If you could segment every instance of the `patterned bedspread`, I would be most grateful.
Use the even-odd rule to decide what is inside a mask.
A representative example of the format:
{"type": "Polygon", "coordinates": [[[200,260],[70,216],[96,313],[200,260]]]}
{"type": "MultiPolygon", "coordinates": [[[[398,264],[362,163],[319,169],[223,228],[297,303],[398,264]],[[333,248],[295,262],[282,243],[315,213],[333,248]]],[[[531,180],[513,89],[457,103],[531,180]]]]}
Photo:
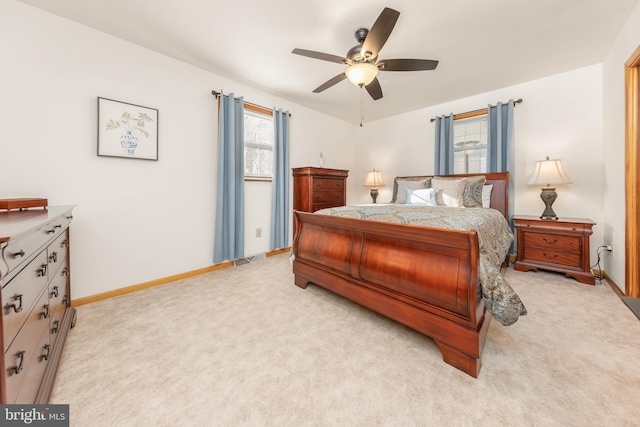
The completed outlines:
{"type": "Polygon", "coordinates": [[[527,310],[517,294],[500,274],[500,267],[508,252],[514,237],[503,215],[495,209],[469,208],[456,208],[436,206],[393,204],[376,204],[378,205],[346,206],[320,210],[315,213],[320,214],[379,221],[460,230],[476,230],[478,234],[480,255],[479,278],[486,308],[500,323],[506,326],[515,323],[520,316],[526,314],[527,310]]]}

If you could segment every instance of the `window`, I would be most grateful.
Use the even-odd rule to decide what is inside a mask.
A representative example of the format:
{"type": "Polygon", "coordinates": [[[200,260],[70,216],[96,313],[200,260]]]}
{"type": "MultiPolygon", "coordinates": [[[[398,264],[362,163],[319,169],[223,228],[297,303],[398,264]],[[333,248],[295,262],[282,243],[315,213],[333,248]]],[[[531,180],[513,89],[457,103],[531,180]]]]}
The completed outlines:
{"type": "Polygon", "coordinates": [[[488,114],[456,120],[454,122],[454,173],[458,174],[475,173],[485,173],[487,170],[487,153],[488,131],[488,114]]]}
{"type": "Polygon", "coordinates": [[[273,173],[273,142],[274,136],[273,123],[273,119],[271,111],[264,109],[259,109],[245,104],[244,123],[244,143],[245,179],[258,179],[271,180],[273,173]]]}

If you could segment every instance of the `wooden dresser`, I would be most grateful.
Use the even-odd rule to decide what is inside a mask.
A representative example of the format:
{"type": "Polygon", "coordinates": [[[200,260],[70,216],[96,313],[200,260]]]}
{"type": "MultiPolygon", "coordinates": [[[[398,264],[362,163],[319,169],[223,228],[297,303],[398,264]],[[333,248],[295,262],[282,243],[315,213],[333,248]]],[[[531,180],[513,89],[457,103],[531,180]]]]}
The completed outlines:
{"type": "Polygon", "coordinates": [[[321,209],[346,205],[346,181],[349,171],[336,169],[309,167],[293,168],[293,181],[294,197],[293,206],[294,210],[309,212],[314,212],[321,209]]]}
{"type": "Polygon", "coordinates": [[[70,305],[69,226],[72,220],[72,205],[33,210],[0,212],[0,273],[2,317],[0,324],[2,331],[1,339],[5,355],[0,361],[2,372],[0,379],[0,399],[2,404],[47,404],[68,331],[75,324],[75,310],[70,305]]]}
{"type": "Polygon", "coordinates": [[[535,216],[515,215],[513,219],[517,235],[517,255],[514,269],[520,271],[528,271],[541,269],[563,273],[568,277],[572,277],[583,283],[595,285],[595,279],[590,270],[590,238],[594,222],[589,219],[577,218],[561,218],[557,220],[543,220],[535,216]]]}

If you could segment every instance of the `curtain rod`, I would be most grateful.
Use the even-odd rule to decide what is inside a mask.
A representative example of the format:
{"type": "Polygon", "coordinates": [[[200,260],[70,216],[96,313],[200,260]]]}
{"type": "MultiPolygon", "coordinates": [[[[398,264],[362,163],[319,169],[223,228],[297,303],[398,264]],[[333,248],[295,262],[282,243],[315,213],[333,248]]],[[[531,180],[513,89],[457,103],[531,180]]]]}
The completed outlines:
{"type": "MultiPolygon", "coordinates": [[[[245,101],[244,102],[244,103],[258,108],[270,111],[272,111],[272,109],[256,104],[245,101]]],[[[217,90],[212,90],[212,95],[217,98],[221,95],[221,93],[216,91],[217,90]]],[[[288,113],[288,117],[292,117],[291,113],[288,113]]]]}
{"type": "MultiPolygon", "coordinates": [[[[460,113],[454,115],[454,120],[455,120],[457,116],[461,116],[462,115],[466,116],[469,115],[473,116],[475,112],[476,113],[479,113],[484,112],[488,110],[487,108],[482,108],[484,109],[481,109],[460,113]]],[[[514,108],[516,103],[517,104],[524,102],[521,98],[514,101],[514,108]]],[[[437,119],[435,118],[431,118],[430,121],[433,122],[437,119]]],[[[481,114],[476,114],[479,115],[481,114]]]]}

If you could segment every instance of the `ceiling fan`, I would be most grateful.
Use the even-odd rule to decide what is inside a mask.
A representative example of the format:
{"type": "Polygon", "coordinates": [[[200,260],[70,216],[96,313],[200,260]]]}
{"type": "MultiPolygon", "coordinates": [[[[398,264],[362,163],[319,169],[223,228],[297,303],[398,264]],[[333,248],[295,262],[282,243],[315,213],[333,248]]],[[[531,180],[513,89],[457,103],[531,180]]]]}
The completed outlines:
{"type": "Polygon", "coordinates": [[[370,30],[361,27],[354,33],[359,44],[350,49],[344,57],[303,49],[294,49],[291,53],[317,59],[348,65],[347,69],[343,72],[330,79],[315,89],[313,93],[320,93],[347,78],[356,86],[365,87],[367,91],[374,100],[382,98],[382,90],[377,77],[378,71],[417,71],[434,70],[438,64],[438,60],[414,59],[378,59],[378,55],[391,33],[401,13],[391,8],[384,8],[370,30]]]}

